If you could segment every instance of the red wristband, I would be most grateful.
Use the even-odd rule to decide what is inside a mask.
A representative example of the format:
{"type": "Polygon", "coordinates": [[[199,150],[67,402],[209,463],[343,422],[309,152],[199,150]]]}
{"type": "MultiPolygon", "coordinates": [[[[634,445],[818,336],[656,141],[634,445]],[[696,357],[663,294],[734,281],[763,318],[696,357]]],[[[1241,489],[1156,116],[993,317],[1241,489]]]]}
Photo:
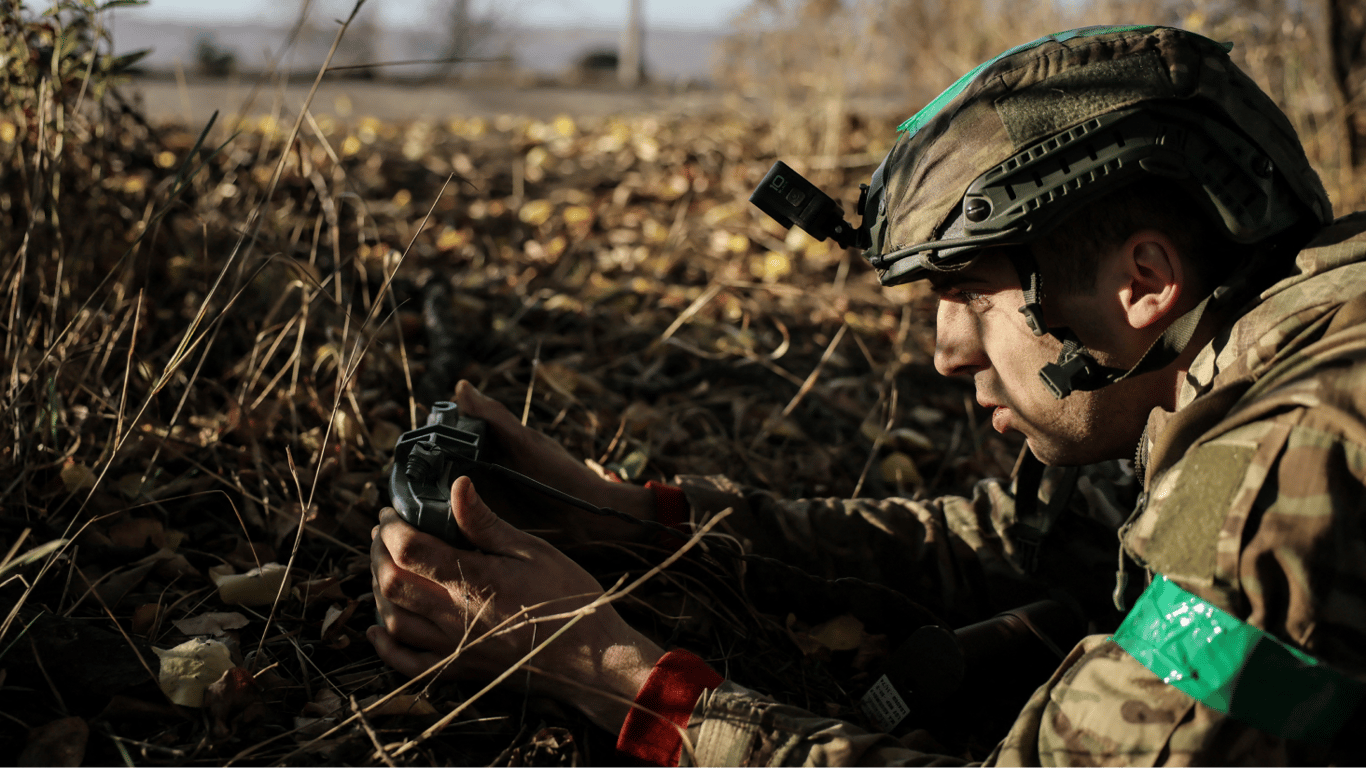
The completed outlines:
{"type": "Polygon", "coordinates": [[[656,520],[661,524],[681,530],[685,530],[685,525],[690,519],[690,505],[683,490],[676,486],[669,485],[652,480],[646,482],[644,486],[654,491],[656,503],[656,520]]]}
{"type": "Polygon", "coordinates": [[[624,720],[617,744],[618,750],[639,760],[645,765],[678,766],[683,744],[681,730],[687,728],[694,708],[703,691],[715,689],[724,679],[697,656],[685,650],[677,649],[667,653],[659,659],[635,698],[636,707],[631,708],[624,720]]]}

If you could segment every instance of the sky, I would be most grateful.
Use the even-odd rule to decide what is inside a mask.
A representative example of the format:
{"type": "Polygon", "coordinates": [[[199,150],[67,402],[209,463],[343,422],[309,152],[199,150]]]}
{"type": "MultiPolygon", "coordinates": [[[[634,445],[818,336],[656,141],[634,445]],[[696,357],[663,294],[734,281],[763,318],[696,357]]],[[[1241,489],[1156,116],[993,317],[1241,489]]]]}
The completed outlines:
{"type": "MultiPolygon", "coordinates": [[[[569,27],[618,27],[626,17],[629,0],[470,0],[475,14],[493,8],[502,21],[538,26],[569,27]]],[[[301,4],[299,0],[151,0],[147,5],[134,11],[141,18],[149,20],[187,22],[286,22],[292,20],[301,4]]],[[[646,27],[695,28],[723,28],[733,16],[748,5],[751,0],[643,0],[646,27]]],[[[372,7],[382,23],[395,26],[419,26],[443,7],[449,7],[453,0],[367,0],[367,10],[372,7]]],[[[325,13],[336,18],[349,12],[355,0],[315,0],[315,19],[325,13]]]]}

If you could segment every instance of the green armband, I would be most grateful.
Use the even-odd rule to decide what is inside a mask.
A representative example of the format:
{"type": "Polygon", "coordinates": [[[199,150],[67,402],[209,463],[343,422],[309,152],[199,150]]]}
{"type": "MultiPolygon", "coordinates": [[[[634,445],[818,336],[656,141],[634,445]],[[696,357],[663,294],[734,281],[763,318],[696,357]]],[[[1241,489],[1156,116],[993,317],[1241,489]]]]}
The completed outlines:
{"type": "Polygon", "coordinates": [[[1328,742],[1354,713],[1363,696],[1362,684],[1328,667],[1315,658],[1242,621],[1185,590],[1164,576],[1156,577],[1112,637],[1117,644],[1165,682],[1211,708],[1258,729],[1285,738],[1328,742]]]}

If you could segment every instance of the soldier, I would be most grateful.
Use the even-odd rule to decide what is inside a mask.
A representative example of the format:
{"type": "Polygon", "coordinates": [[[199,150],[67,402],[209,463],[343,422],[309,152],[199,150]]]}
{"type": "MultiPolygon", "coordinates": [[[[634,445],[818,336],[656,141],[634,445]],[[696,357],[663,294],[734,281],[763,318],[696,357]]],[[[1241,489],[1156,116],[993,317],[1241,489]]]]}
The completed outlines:
{"type": "MultiPolygon", "coordinates": [[[[730,507],[729,530],[758,549],[809,567],[883,580],[946,615],[969,617],[1002,607],[982,591],[1021,596],[1019,586],[1070,582],[1099,627],[1113,587],[1118,629],[1082,639],[1030,700],[987,761],[1000,764],[1361,763],[1363,749],[1348,743],[1366,676],[1366,285],[1366,215],[1338,219],[1288,120],[1228,57],[1225,45],[1160,26],[1076,29],[1014,48],[971,71],[909,121],[867,189],[861,243],[884,285],[928,279],[938,297],[936,368],[945,375],[970,375],[996,429],[1022,433],[1034,458],[1054,468],[1041,495],[1035,459],[1024,461],[1015,485],[985,481],[972,498],[786,501],[712,477],[639,487],[604,481],[462,381],[456,397],[465,413],[485,418],[515,465],[568,493],[648,519],[698,524],[730,507]],[[1068,551],[1097,531],[1119,531],[1118,566],[1099,581],[1068,551]],[[1141,491],[1133,508],[1089,467],[1127,459],[1141,491]],[[849,540],[879,557],[839,557],[849,540]],[[1144,577],[1125,588],[1134,563],[1144,577]]],[[[953,762],[892,738],[773,701],[722,677],[687,650],[662,650],[603,606],[574,623],[548,618],[535,632],[565,631],[536,657],[531,687],[573,703],[619,737],[619,749],[650,763],[853,765],[953,762]]],[[[371,550],[381,624],[369,634],[383,660],[403,673],[420,674],[451,652],[469,631],[481,632],[528,606],[540,617],[567,612],[600,594],[596,582],[555,548],[499,519],[463,477],[453,485],[454,517],[482,552],[458,552],[384,513],[371,550]]],[[[469,649],[450,673],[491,679],[530,649],[530,628],[469,649]]],[[[606,519],[579,533],[598,538],[632,535],[606,519]]]]}

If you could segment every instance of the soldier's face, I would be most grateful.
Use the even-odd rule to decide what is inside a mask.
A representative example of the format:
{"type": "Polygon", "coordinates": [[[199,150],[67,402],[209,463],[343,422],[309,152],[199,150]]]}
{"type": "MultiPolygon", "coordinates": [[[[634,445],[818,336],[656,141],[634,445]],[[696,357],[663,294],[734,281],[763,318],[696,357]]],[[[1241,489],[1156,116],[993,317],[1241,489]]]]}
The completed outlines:
{"type": "MultiPolygon", "coordinates": [[[[1002,434],[1013,430],[1025,435],[1034,453],[1047,464],[1085,464],[1107,459],[1131,457],[1155,399],[1146,395],[1141,377],[1092,392],[1076,392],[1058,401],[1039,378],[1039,369],[1056,360],[1062,343],[1052,335],[1034,336],[1019,309],[1024,302],[1017,274],[1006,256],[983,256],[962,272],[931,280],[938,299],[935,364],[940,374],[972,376],[979,404],[992,410],[991,425],[1002,434]]],[[[1116,319],[1099,297],[1048,298],[1044,301],[1049,323],[1068,324],[1104,361],[1104,344],[1093,345],[1092,339],[1110,339],[1116,319]]]]}

